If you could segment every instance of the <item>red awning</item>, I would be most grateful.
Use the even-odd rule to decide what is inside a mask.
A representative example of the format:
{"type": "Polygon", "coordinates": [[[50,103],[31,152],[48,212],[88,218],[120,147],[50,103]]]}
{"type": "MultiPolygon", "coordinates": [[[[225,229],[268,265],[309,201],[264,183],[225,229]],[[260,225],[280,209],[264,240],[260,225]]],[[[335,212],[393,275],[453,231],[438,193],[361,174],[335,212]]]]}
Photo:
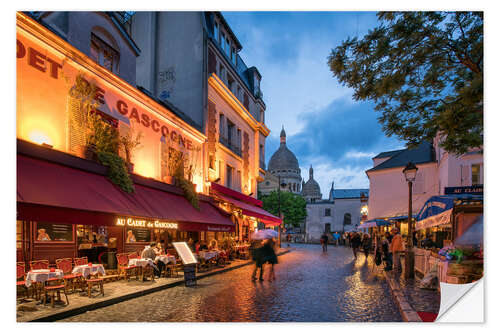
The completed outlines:
{"type": "Polygon", "coordinates": [[[241,193],[224,186],[211,182],[211,190],[215,191],[223,195],[231,197],[243,202],[248,203],[255,206],[261,207],[263,206],[262,201],[261,201],[250,196],[245,195],[241,193]]]}
{"type": "Polygon", "coordinates": [[[242,214],[255,217],[261,219],[261,223],[262,222],[267,225],[280,225],[282,221],[278,218],[270,213],[259,207],[251,205],[241,201],[228,197],[218,194],[215,195],[224,201],[232,204],[242,210],[242,214]]]}
{"type": "Polygon", "coordinates": [[[140,217],[145,219],[166,220],[179,223],[179,230],[186,231],[234,231],[234,225],[230,218],[209,202],[199,200],[200,211],[197,210],[182,196],[141,185],[135,184],[135,193],[129,194],[124,192],[113,184],[104,176],[24,156],[17,155],[17,186],[18,218],[21,219],[59,223],[115,225],[116,216],[140,217]]]}

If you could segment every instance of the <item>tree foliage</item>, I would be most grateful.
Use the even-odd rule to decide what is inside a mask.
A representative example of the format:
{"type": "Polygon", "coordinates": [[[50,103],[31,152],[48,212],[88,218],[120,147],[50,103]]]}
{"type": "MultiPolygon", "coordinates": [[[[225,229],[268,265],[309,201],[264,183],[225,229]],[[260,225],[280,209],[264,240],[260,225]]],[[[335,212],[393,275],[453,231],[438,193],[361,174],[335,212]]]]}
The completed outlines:
{"type": "Polygon", "coordinates": [[[424,140],[431,141],[439,133],[445,134],[441,146],[452,153],[463,154],[469,149],[482,146],[483,124],[483,12],[378,12],[380,25],[366,34],[362,39],[348,38],[339,46],[332,50],[328,58],[328,64],[335,77],[343,84],[354,89],[353,99],[358,100],[369,100],[375,102],[375,109],[381,113],[379,120],[387,136],[395,135],[413,147],[424,140]]]}
{"type": "MultiPolygon", "coordinates": [[[[282,191],[280,194],[281,211],[284,217],[284,224],[291,224],[298,227],[300,223],[304,221],[305,217],[307,216],[306,205],[306,201],[299,195],[290,192],[286,192],[282,191]]],[[[262,196],[261,200],[263,201],[263,208],[267,211],[274,215],[278,216],[278,195],[277,191],[273,191],[268,195],[262,196]]]]}

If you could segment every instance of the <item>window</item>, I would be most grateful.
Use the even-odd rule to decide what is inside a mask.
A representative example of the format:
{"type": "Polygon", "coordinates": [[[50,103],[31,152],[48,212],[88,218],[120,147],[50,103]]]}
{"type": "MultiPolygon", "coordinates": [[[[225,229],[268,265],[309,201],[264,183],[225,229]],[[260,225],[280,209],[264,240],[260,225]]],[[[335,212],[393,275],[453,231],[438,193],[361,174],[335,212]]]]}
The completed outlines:
{"type": "Polygon", "coordinates": [[[331,216],[331,209],[330,208],[326,208],[325,211],[325,216],[331,216]]]}
{"type": "Polygon", "coordinates": [[[217,22],[214,22],[214,36],[216,41],[219,42],[220,42],[219,35],[219,27],[217,22]]]}
{"type": "Polygon", "coordinates": [[[230,43],[229,38],[226,37],[225,42],[225,51],[228,57],[231,57],[230,52],[231,52],[230,49],[230,43]]]}
{"type": "Polygon", "coordinates": [[[264,123],[265,122],[264,115],[265,115],[264,110],[261,109],[260,112],[260,122],[264,123]]]}
{"type": "Polygon", "coordinates": [[[118,69],[119,53],[108,44],[94,34],[92,32],[91,36],[91,40],[90,57],[97,63],[112,72],[117,72],[118,69]]]}
{"type": "Polygon", "coordinates": [[[232,188],[233,180],[233,168],[231,166],[227,165],[226,168],[226,187],[231,188],[232,188]]]}
{"type": "Polygon", "coordinates": [[[231,60],[236,67],[236,52],[235,48],[231,48],[231,60]]]}
{"type": "Polygon", "coordinates": [[[241,149],[241,129],[238,129],[237,132],[237,147],[241,149]]]}
{"type": "Polygon", "coordinates": [[[219,66],[219,78],[224,81],[225,81],[225,69],[223,65],[221,63],[219,66]]]}
{"type": "Polygon", "coordinates": [[[126,243],[143,242],[151,242],[152,239],[151,234],[151,230],[146,228],[128,228],[127,230],[126,243]]]}
{"type": "Polygon", "coordinates": [[[227,120],[227,140],[229,144],[233,144],[233,133],[235,125],[231,122],[232,121],[227,120]]]}
{"type": "Polygon", "coordinates": [[[472,185],[477,185],[482,183],[481,180],[481,165],[479,164],[472,164],[471,167],[471,181],[472,185]]]}
{"type": "Polygon", "coordinates": [[[231,75],[228,74],[227,77],[227,85],[230,91],[233,92],[234,92],[233,89],[234,88],[233,85],[235,82],[231,75]]]}
{"type": "Polygon", "coordinates": [[[211,49],[209,49],[208,52],[208,69],[209,73],[216,73],[217,62],[216,61],[215,55],[211,49]]]}
{"type": "Polygon", "coordinates": [[[325,226],[325,230],[324,232],[328,234],[329,233],[331,232],[331,225],[330,223],[326,223],[325,226]]]}
{"type": "Polygon", "coordinates": [[[220,138],[225,136],[224,133],[224,116],[225,115],[221,114],[219,116],[219,136],[220,138]]]}
{"type": "Polygon", "coordinates": [[[351,225],[351,215],[350,213],[346,213],[345,212],[344,217],[343,225],[351,225]]]}
{"type": "Polygon", "coordinates": [[[239,169],[237,172],[236,187],[236,189],[241,192],[241,172],[239,169]]]}
{"type": "Polygon", "coordinates": [[[73,242],[73,224],[57,224],[37,222],[36,225],[36,233],[35,237],[37,242],[46,242],[50,241],[67,242],[73,242]]]}
{"type": "Polygon", "coordinates": [[[241,102],[241,95],[242,91],[240,86],[238,86],[237,89],[237,96],[236,96],[241,102]]]}
{"type": "Polygon", "coordinates": [[[245,92],[244,94],[244,99],[243,103],[245,108],[249,111],[249,98],[247,94],[245,92]]]}

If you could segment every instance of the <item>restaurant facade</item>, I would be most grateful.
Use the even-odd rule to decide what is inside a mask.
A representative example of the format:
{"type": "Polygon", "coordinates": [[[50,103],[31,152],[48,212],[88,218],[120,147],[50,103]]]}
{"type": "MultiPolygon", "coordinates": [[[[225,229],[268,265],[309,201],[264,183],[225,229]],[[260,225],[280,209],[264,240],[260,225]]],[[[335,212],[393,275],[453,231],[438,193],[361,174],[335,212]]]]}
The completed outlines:
{"type": "MultiPolygon", "coordinates": [[[[251,220],[242,218],[244,212],[232,206],[221,207],[219,199],[209,196],[208,167],[206,160],[206,135],[179,117],[162,103],[131,85],[129,75],[126,81],[115,72],[113,65],[107,68],[26,13],[18,12],[16,21],[17,99],[17,261],[47,259],[52,263],[58,258],[88,256],[91,261],[100,261],[104,253],[140,251],[152,241],[169,244],[173,241],[202,240],[236,238],[244,232],[249,233],[258,220],[278,224],[277,219],[257,206],[254,201],[250,210],[251,220]],[[141,133],[140,145],[133,153],[128,164],[134,192],[128,193],[109,180],[109,168],[88,157],[85,118],[75,99],[70,92],[78,78],[97,86],[94,98],[98,106],[93,111],[122,135],[141,133]],[[176,185],[170,165],[172,156],[182,158],[185,178],[192,182],[198,198],[198,209],[186,199],[185,192],[176,185]]],[[[101,21],[117,24],[115,17],[107,17],[102,13],[94,13],[101,21]]],[[[120,156],[126,157],[121,149],[120,156]]]]}

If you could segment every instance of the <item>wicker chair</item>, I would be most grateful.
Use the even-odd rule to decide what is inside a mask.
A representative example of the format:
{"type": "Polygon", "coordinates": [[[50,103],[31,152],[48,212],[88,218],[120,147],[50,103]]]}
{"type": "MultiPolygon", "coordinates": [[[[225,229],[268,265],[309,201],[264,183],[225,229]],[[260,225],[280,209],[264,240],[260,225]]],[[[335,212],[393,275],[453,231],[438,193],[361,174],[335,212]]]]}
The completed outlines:
{"type": "Polygon", "coordinates": [[[88,258],[86,257],[83,257],[79,258],[74,258],[75,267],[76,266],[84,265],[88,264],[88,258]]]}
{"type": "Polygon", "coordinates": [[[22,287],[26,297],[24,298],[29,298],[30,294],[29,295],[30,290],[31,289],[27,287],[25,283],[26,274],[25,269],[25,263],[23,262],[17,262],[16,267],[16,288],[18,287],[22,287]]]}
{"type": "Polygon", "coordinates": [[[100,295],[101,293],[104,298],[104,289],[103,285],[104,283],[104,279],[99,276],[99,273],[95,273],[93,277],[92,275],[86,280],[88,292],[88,297],[90,298],[92,294],[92,289],[94,286],[98,286],[100,291],[100,295]]]}
{"type": "Polygon", "coordinates": [[[57,292],[58,300],[61,301],[61,292],[65,292],[64,293],[66,300],[66,305],[69,305],[69,302],[66,291],[66,285],[64,281],[64,279],[59,279],[55,278],[57,279],[49,279],[52,281],[47,281],[45,285],[44,286],[44,304],[45,306],[47,299],[49,293],[51,297],[51,305],[52,309],[54,307],[55,295],[57,292]]]}
{"type": "Polygon", "coordinates": [[[119,253],[121,254],[116,254],[119,275],[124,276],[127,280],[128,281],[130,280],[130,276],[135,275],[137,280],[137,273],[136,266],[129,266],[128,264],[129,260],[128,258],[128,254],[124,253],[119,253]]]}
{"type": "Polygon", "coordinates": [[[82,282],[83,278],[82,273],[72,274],[72,266],[73,258],[64,258],[62,259],[56,259],[56,265],[58,269],[62,270],[64,275],[63,279],[67,287],[71,287],[73,292],[76,290],[76,286],[79,286],[83,292],[83,287],[82,282]]]}

